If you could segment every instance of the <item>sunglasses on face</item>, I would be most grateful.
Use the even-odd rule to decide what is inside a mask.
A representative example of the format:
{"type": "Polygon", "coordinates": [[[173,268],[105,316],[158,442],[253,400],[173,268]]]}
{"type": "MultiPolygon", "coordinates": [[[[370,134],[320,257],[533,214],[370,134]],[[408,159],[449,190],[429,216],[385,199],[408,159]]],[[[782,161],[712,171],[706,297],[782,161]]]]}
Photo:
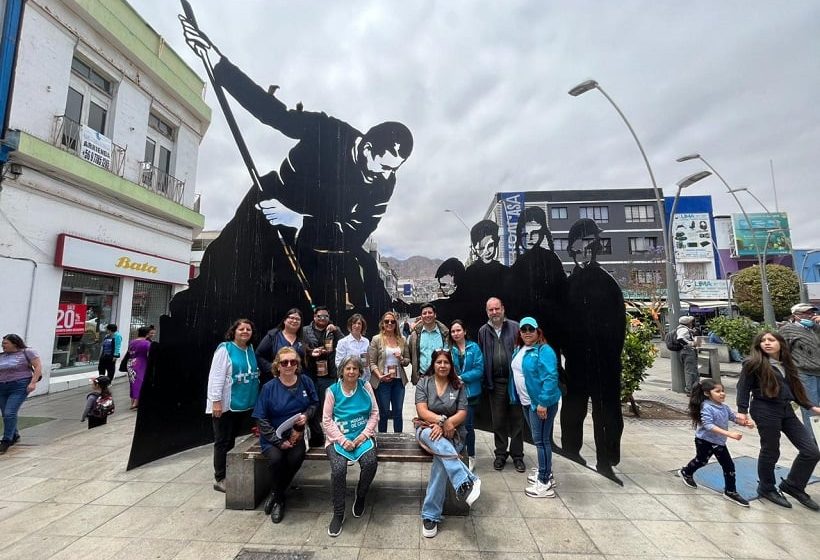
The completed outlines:
{"type": "Polygon", "coordinates": [[[298,360],[294,359],[282,359],[284,360],[280,360],[279,365],[283,367],[290,367],[297,366],[299,362],[298,360]]]}
{"type": "Polygon", "coordinates": [[[387,319],[382,322],[387,325],[388,324],[396,324],[396,322],[395,320],[387,319]]]}
{"type": "Polygon", "coordinates": [[[316,315],[316,319],[325,320],[329,319],[329,315],[316,315]]]}
{"type": "Polygon", "coordinates": [[[525,333],[532,333],[536,332],[536,328],[529,326],[522,326],[524,327],[520,327],[520,332],[525,333]]]}

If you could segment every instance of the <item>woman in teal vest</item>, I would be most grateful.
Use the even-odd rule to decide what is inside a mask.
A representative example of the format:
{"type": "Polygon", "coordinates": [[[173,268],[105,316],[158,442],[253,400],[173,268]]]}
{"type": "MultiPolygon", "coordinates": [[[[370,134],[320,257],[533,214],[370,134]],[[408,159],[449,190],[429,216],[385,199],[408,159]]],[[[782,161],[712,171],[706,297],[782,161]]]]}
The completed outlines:
{"type": "Polygon", "coordinates": [[[374,438],[379,416],[377,403],[371,385],[361,378],[363,366],[358,356],[350,356],[343,360],[339,369],[340,379],[326,391],[323,412],[323,427],[326,439],[325,448],[331,467],[333,514],[328,530],[328,536],[335,537],[340,535],[345,516],[345,495],[348,462],[358,462],[361,468],[360,477],[352,510],[353,517],[361,517],[364,512],[366,494],[376,474],[377,462],[374,438]]]}
{"type": "Polygon", "coordinates": [[[253,323],[247,319],[237,319],[226,333],[226,342],[221,343],[215,351],[209,373],[207,392],[206,414],[211,414],[214,434],[214,489],[225,493],[226,460],[228,452],[234,447],[236,436],[249,431],[252,424],[251,415],[259,393],[259,372],[253,347],[250,343],[254,329],[253,323]]]}

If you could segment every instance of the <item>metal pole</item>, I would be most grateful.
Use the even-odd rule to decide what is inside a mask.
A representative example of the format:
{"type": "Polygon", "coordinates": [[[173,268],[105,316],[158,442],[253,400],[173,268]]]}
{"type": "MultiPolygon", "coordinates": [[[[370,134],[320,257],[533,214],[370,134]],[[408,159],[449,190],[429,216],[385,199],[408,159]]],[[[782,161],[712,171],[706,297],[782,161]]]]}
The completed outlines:
{"type": "MultiPolygon", "coordinates": [[[[770,325],[774,326],[776,322],[775,315],[770,295],[764,261],[756,238],[754,238],[754,245],[757,256],[761,279],[762,302],[764,315],[764,322],[770,325]]],[[[701,160],[719,179],[726,187],[728,193],[732,195],[753,233],[755,232],[749,217],[739,199],[733,190],[726,181],[708,161],[700,155],[696,157],[701,160]]]]}
{"type": "MultiPolygon", "coordinates": [[[[600,86],[596,84],[597,88],[618,113],[629,130],[641,154],[650,177],[656,198],[663,238],[668,239],[669,231],[667,227],[663,197],[657,185],[654,174],[643,147],[633,128],[625,115],[614,101],[600,86]]],[[[666,285],[667,283],[667,303],[670,328],[676,329],[680,315],[680,302],[678,284],[673,262],[672,249],[666,241],[664,242],[666,285]]],[[[672,390],[682,394],[685,390],[685,384],[682,366],[677,352],[673,352],[671,358],[672,390]]]]}

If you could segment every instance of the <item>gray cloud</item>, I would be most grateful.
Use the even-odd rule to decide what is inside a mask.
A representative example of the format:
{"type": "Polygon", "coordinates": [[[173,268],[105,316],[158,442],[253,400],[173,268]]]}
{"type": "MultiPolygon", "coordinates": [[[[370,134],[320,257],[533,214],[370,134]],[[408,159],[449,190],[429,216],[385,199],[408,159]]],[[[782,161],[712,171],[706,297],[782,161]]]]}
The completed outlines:
{"type": "MultiPolygon", "coordinates": [[[[400,258],[420,253],[432,257],[463,256],[467,242],[464,227],[443,208],[455,208],[469,225],[482,218],[495,191],[638,187],[650,184],[640,155],[619,117],[597,91],[572,99],[566,90],[584,79],[595,77],[623,109],[644,144],[660,185],[671,195],[675,181],[699,168],[697,162],[675,164],[676,156],[701,152],[733,186],[749,186],[769,207],[775,207],[768,161],[774,161],[780,209],[789,213],[796,247],[820,247],[820,230],[814,225],[817,161],[820,135],[815,97],[820,85],[818,66],[820,5],[809,0],[778,3],[761,1],[621,2],[407,2],[368,1],[295,3],[282,1],[192,2],[200,24],[220,49],[261,85],[280,84],[279,97],[291,107],[301,100],[309,110],[322,110],[363,129],[385,120],[401,120],[414,131],[415,152],[400,172],[395,197],[376,234],[381,250],[400,258]]],[[[211,91],[209,95],[215,118],[201,146],[197,190],[202,192],[207,228],[218,228],[228,221],[250,182],[211,91]]],[[[261,172],[276,169],[293,143],[237,108],[236,113],[261,172]]],[[[132,4],[201,75],[201,65],[185,45],[176,18],[177,4],[159,0],[131,0],[132,4]]],[[[709,178],[691,190],[693,194],[712,194],[717,214],[737,212],[736,206],[717,179],[709,178]]],[[[741,194],[749,212],[760,209],[752,199],[741,194]]]]}

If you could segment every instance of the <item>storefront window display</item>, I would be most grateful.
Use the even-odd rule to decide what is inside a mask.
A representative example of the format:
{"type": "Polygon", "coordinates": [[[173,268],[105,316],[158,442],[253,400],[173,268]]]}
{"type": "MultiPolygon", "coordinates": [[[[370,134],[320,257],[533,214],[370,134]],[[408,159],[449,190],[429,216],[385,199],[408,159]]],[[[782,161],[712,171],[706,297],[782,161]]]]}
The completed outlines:
{"type": "Polygon", "coordinates": [[[52,376],[66,375],[96,364],[99,358],[101,341],[107,324],[116,322],[114,315],[120,288],[120,278],[66,270],[63,273],[52,363],[52,376]]]}
{"type": "Polygon", "coordinates": [[[167,313],[171,294],[171,286],[166,284],[135,280],[131,312],[130,339],[134,339],[137,335],[138,328],[153,325],[156,331],[153,340],[159,341],[160,316],[167,313]]]}

